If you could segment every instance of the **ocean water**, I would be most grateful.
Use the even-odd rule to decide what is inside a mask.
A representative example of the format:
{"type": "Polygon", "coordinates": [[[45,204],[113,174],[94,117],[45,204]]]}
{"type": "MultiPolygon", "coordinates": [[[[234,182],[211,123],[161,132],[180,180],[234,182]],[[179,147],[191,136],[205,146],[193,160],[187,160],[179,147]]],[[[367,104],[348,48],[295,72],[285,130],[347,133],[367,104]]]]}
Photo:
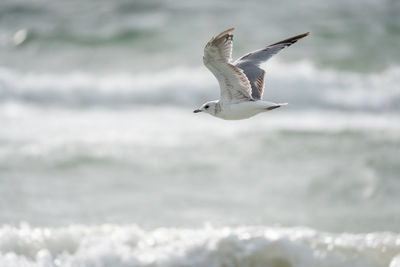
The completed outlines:
{"type": "Polygon", "coordinates": [[[400,33],[400,3],[392,0],[284,1],[104,1],[2,0],[0,4],[0,267],[236,266],[303,267],[316,266],[400,266],[400,33]],[[289,106],[242,121],[225,121],[192,111],[207,100],[218,99],[218,82],[202,64],[203,47],[212,36],[230,27],[235,27],[234,59],[251,50],[309,30],[311,35],[278,54],[264,66],[267,72],[264,98],[276,102],[289,102],[289,106]]]}

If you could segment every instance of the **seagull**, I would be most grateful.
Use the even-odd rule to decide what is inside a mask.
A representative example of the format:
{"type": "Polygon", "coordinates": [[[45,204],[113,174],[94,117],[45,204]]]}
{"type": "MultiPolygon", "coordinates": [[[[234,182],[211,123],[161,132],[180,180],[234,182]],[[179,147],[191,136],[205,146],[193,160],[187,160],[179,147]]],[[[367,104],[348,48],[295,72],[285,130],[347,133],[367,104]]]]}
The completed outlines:
{"type": "Polygon", "coordinates": [[[235,28],[231,28],[212,38],[205,46],[203,60],[205,66],[212,72],[219,82],[220,90],[220,100],[216,100],[207,102],[197,109],[193,111],[194,113],[205,112],[216,117],[227,120],[237,120],[249,118],[257,114],[278,108],[288,103],[275,103],[262,100],[265,72],[260,65],[284,48],[309,35],[309,32],[292,37],[265,47],[247,54],[232,62],[233,32],[235,28]]]}

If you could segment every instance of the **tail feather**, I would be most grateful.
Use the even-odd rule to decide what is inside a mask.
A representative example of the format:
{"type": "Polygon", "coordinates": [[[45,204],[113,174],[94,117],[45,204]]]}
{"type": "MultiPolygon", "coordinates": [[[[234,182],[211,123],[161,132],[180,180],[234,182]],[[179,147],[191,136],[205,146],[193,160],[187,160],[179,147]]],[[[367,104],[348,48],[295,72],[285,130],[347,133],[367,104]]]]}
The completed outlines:
{"type": "Polygon", "coordinates": [[[287,105],[289,103],[281,103],[274,105],[267,108],[265,109],[269,110],[272,110],[280,107],[283,106],[287,105]]]}

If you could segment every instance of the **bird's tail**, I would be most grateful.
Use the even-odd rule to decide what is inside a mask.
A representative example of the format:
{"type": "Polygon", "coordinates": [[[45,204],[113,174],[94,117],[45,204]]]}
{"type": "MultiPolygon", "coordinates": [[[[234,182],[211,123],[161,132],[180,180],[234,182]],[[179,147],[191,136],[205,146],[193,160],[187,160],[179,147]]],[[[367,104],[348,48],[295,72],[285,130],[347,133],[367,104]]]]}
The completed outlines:
{"type": "Polygon", "coordinates": [[[278,108],[282,106],[288,105],[288,103],[278,103],[280,104],[276,104],[266,108],[268,110],[272,110],[278,108]]]}

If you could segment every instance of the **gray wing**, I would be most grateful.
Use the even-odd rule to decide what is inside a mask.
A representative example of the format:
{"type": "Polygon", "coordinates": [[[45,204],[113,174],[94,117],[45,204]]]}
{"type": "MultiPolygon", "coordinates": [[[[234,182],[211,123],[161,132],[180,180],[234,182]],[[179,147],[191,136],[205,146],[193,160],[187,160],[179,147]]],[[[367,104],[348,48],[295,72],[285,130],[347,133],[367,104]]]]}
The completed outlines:
{"type": "Polygon", "coordinates": [[[263,94],[264,85],[264,81],[265,71],[259,67],[261,64],[269,59],[274,55],[284,48],[289,46],[296,42],[300,39],[305,37],[310,34],[308,32],[303,34],[292,37],[265,47],[247,54],[236,60],[233,64],[243,70],[249,81],[251,86],[253,99],[261,99],[263,94]]]}

